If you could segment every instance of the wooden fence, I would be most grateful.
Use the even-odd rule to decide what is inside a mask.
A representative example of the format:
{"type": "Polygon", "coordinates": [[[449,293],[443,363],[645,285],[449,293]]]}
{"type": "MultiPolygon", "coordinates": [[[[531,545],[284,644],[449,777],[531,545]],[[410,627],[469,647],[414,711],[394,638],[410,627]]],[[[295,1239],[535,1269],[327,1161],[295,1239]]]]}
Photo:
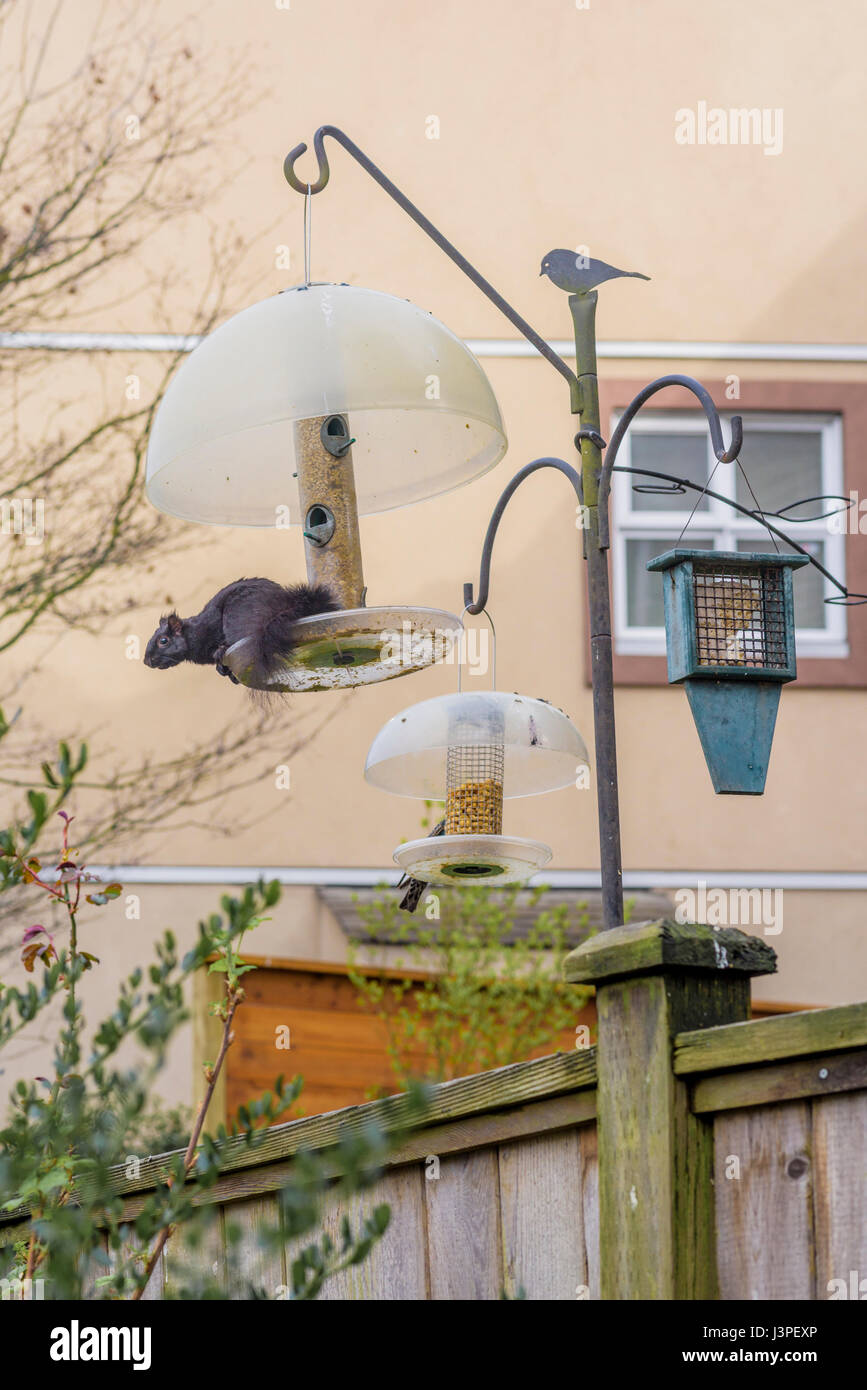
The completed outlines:
{"type": "MultiPolygon", "coordinates": [[[[352,1220],[382,1201],[392,1207],[391,1225],[367,1262],[333,1278],[323,1298],[490,1300],[524,1291],[528,1299],[719,1297],[723,1299],[821,1299],[867,1295],[867,1003],[746,1022],[718,1022],[718,1014],[748,1010],[749,975],[769,968],[769,948],[740,934],[656,923],[620,929],[573,952],[567,974],[597,982],[599,1044],[436,1086],[423,1127],[398,1143],[379,1182],[347,1205],[352,1220]]],[[[235,1154],[208,1198],[215,1214],[207,1241],[194,1257],[218,1273],[226,1270],[226,1223],[241,1227],[240,1272],[273,1297],[284,1296],[293,1249],[265,1252],[257,1242],[260,1229],[277,1221],[277,1196],[299,1148],[328,1149],[342,1130],[358,1128],[374,1113],[386,1128],[397,1121],[401,1103],[389,1100],[275,1126],[254,1155],[235,1154]]],[[[170,1241],[147,1295],[159,1298],[191,1255],[179,1234],[170,1241]]],[[[163,1166],[157,1157],[125,1189],[130,1218],[163,1166]]],[[[326,1217],[336,1232],[342,1210],[334,1204],[326,1217]]]]}

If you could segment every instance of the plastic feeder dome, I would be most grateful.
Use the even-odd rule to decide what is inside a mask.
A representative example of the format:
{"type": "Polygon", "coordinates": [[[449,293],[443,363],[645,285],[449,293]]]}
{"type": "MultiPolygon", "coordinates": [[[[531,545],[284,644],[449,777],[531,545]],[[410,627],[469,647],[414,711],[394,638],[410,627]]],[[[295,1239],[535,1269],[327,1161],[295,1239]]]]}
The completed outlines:
{"type": "Polygon", "coordinates": [[[719,794],[763,794],[782,683],[796,679],[792,570],[808,563],[807,556],[675,549],[649,561],[647,568],[662,572],[669,683],[684,684],[715,791],[719,794]]]}
{"type": "Polygon", "coordinates": [[[365,769],[366,780],[398,795],[446,801],[445,834],[403,843],[394,851],[394,860],[403,870],[424,881],[449,885],[479,881],[499,885],[525,882],[551,859],[551,848],[537,841],[503,835],[503,799],[527,796],[575,785],[579,771],[589,765],[584,740],[567,716],[547,702],[516,694],[492,691],[481,693],[457,693],[421,702],[394,716],[380,731],[370,748],[365,769]]]}
{"type": "MultiPolygon", "coordinates": [[[[302,526],[309,581],[329,584],[341,600],[341,612],[310,620],[306,643],[271,683],[275,688],[318,689],[384,679],[421,668],[414,659],[395,665],[384,652],[394,627],[425,637],[433,631],[456,633],[460,625],[453,613],[405,607],[366,608],[357,517],[405,505],[454,489],[494,467],[508,447],[496,399],[483,369],[464,343],[439,321],[404,299],[349,285],[315,284],[294,288],[245,309],[208,336],[182,364],[161,402],[149,440],[145,492],[156,507],[177,517],[202,523],[267,527],[302,526]]],[[[224,661],[242,681],[248,668],[245,642],[228,650],[224,661]]],[[[417,646],[422,666],[427,652],[437,645],[423,640],[417,646]]]]}

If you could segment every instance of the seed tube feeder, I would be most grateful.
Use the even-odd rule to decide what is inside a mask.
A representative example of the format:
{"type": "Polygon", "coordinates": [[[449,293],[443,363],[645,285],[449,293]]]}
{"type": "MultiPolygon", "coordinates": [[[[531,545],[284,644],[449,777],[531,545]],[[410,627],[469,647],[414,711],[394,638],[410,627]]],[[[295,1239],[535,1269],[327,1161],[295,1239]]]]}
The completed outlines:
{"type": "Polygon", "coordinates": [[[807,556],[675,549],[649,561],[648,569],[662,572],[669,683],[684,684],[715,791],[719,794],[761,795],[764,790],[782,684],[796,678],[792,570],[808,563],[807,556]]]}
{"type": "MultiPolygon", "coordinates": [[[[435,633],[454,638],[461,628],[457,616],[441,610],[400,606],[366,608],[358,516],[389,510],[454,489],[494,467],[508,447],[498,406],[484,370],[459,337],[409,301],[357,286],[310,283],[286,291],[240,312],[206,338],[180,368],[160,404],[148,446],[146,492],[155,507],[186,520],[222,525],[302,528],[309,581],[330,585],[342,609],[298,623],[298,644],[268,688],[310,690],[375,682],[422,668],[436,658],[437,644],[423,639],[435,633]],[[411,634],[397,658],[390,654],[395,631],[411,634]]],[[[243,683],[252,684],[246,640],[228,649],[223,662],[243,683]]]]}
{"type": "Polygon", "coordinates": [[[394,851],[394,860],[404,871],[426,881],[447,885],[482,881],[496,886],[523,883],[550,861],[552,850],[541,842],[503,834],[503,800],[574,786],[581,771],[588,766],[587,750],[579,732],[565,714],[543,700],[502,692],[451,694],[416,704],[393,717],[380,731],[370,748],[364,773],[368,782],[399,795],[446,802],[444,834],[406,842],[394,851]]]}

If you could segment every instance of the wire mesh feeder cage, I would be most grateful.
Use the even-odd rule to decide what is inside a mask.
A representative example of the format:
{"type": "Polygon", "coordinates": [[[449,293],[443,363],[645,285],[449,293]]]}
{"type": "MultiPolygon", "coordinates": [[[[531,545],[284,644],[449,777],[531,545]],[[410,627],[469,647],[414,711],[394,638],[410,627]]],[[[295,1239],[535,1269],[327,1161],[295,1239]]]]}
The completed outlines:
{"type": "Polygon", "coordinates": [[[782,683],[796,679],[795,633],[792,571],[808,562],[807,556],[675,549],[649,561],[648,569],[662,572],[669,682],[684,684],[715,791],[720,794],[763,794],[782,683]]]}
{"type": "Polygon", "coordinates": [[[582,736],[564,713],[545,701],[511,693],[492,691],[482,693],[457,693],[418,703],[394,716],[380,731],[369,750],[364,777],[374,785],[400,795],[440,801],[445,797],[445,833],[404,843],[394,851],[394,861],[406,872],[431,883],[450,884],[486,882],[500,886],[524,882],[550,861],[552,850],[541,842],[503,834],[503,801],[572,786],[589,761],[582,736]]]}

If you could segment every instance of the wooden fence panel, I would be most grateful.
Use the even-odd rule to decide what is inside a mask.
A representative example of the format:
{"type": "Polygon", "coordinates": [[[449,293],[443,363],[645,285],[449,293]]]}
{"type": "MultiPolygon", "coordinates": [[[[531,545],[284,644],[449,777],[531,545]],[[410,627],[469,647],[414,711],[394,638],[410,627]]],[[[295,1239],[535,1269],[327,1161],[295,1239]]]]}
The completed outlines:
{"type": "Polygon", "coordinates": [[[574,1300],[579,1286],[589,1287],[583,1204],[583,1178],[580,1133],[577,1129],[499,1146],[499,1173],[505,1288],[512,1297],[522,1287],[528,1300],[574,1300]]]}
{"type": "Polygon", "coordinates": [[[867,1091],[820,1098],[812,1102],[813,1122],[816,1297],[822,1299],[831,1297],[864,1298],[867,1294],[867,1091]]]}
{"type": "Polygon", "coordinates": [[[503,1286],[498,1157],[496,1148],[492,1147],[441,1159],[439,1178],[425,1183],[427,1209],[430,1277],[430,1297],[435,1300],[487,1300],[500,1298],[503,1286]]]}
{"type": "Polygon", "coordinates": [[[248,1298],[252,1289],[260,1290],[267,1298],[275,1298],[279,1289],[287,1283],[284,1255],[282,1249],[273,1247],[264,1238],[266,1232],[279,1230],[280,1216],[276,1198],[270,1195],[229,1203],[223,1209],[226,1246],[230,1263],[229,1296],[233,1298],[248,1298]],[[229,1238],[232,1227],[239,1233],[236,1241],[229,1238]]]}
{"type": "Polygon", "coordinates": [[[717,1255],[721,1298],[726,1299],[789,1300],[814,1298],[812,1266],[812,1221],[811,1122],[809,1102],[797,1102],[729,1111],[715,1120],[715,1193],[717,1228],[717,1255]]]}
{"type": "MultiPolygon", "coordinates": [[[[262,1231],[279,1227],[278,1190],[290,1177],[295,1154],[306,1148],[328,1152],[341,1135],[357,1132],[372,1118],[395,1137],[384,1174],[368,1191],[327,1207],[323,1224],[336,1242],[344,1209],[355,1232],[364,1216],[382,1202],[391,1206],[391,1225],[366,1261],[325,1284],[325,1300],[490,1300],[524,1291],[528,1299],[559,1300],[602,1296],[595,1049],[522,1063],[432,1087],[425,1125],[405,1133],[405,1101],[399,1098],[271,1128],[253,1154],[240,1142],[229,1146],[224,1173],[203,1198],[212,1218],[202,1244],[194,1245],[189,1227],[172,1235],[144,1297],[158,1300],[195,1272],[226,1281],[227,1297],[248,1297],[252,1284],[269,1298],[286,1297],[293,1258],[310,1237],[269,1248],[261,1240],[262,1231]]],[[[867,1297],[867,1005],[778,1020],[727,1024],[679,1033],[674,1040],[674,1075],[686,1079],[694,1122],[713,1127],[716,1250],[721,1298],[766,1301],[867,1297]]],[[[166,1155],[152,1157],[134,1179],[118,1173],[125,1222],[131,1222],[166,1165],[166,1155]]],[[[0,1222],[0,1245],[26,1236],[28,1214],[19,1210],[0,1222]]],[[[99,1297],[96,1268],[86,1278],[85,1295],[99,1297]]],[[[134,1229],[123,1228],[128,1250],[137,1248],[134,1229]]]]}
{"type": "Polygon", "coordinates": [[[184,1226],[171,1235],[165,1246],[165,1288],[168,1295],[179,1288],[197,1289],[204,1286],[211,1287],[215,1285],[221,1290],[224,1296],[228,1296],[227,1281],[226,1250],[223,1227],[223,1207],[213,1206],[200,1211],[193,1223],[184,1226]]]}
{"type": "Polygon", "coordinates": [[[352,1299],[399,1301],[422,1300],[428,1297],[425,1228],[424,1170],[420,1164],[411,1164],[387,1172],[373,1187],[353,1196],[348,1202],[331,1205],[322,1225],[336,1243],[339,1239],[340,1219],[344,1213],[348,1215],[354,1233],[358,1230],[363,1217],[384,1201],[391,1207],[391,1218],[387,1231],[364,1262],[339,1273],[327,1281],[320,1296],[325,1302],[352,1299]]]}
{"type": "Polygon", "coordinates": [[[582,1203],[588,1276],[588,1295],[591,1300],[600,1298],[600,1238],[599,1215],[599,1181],[597,1129],[595,1125],[584,1125],[579,1130],[582,1160],[582,1203]]]}

